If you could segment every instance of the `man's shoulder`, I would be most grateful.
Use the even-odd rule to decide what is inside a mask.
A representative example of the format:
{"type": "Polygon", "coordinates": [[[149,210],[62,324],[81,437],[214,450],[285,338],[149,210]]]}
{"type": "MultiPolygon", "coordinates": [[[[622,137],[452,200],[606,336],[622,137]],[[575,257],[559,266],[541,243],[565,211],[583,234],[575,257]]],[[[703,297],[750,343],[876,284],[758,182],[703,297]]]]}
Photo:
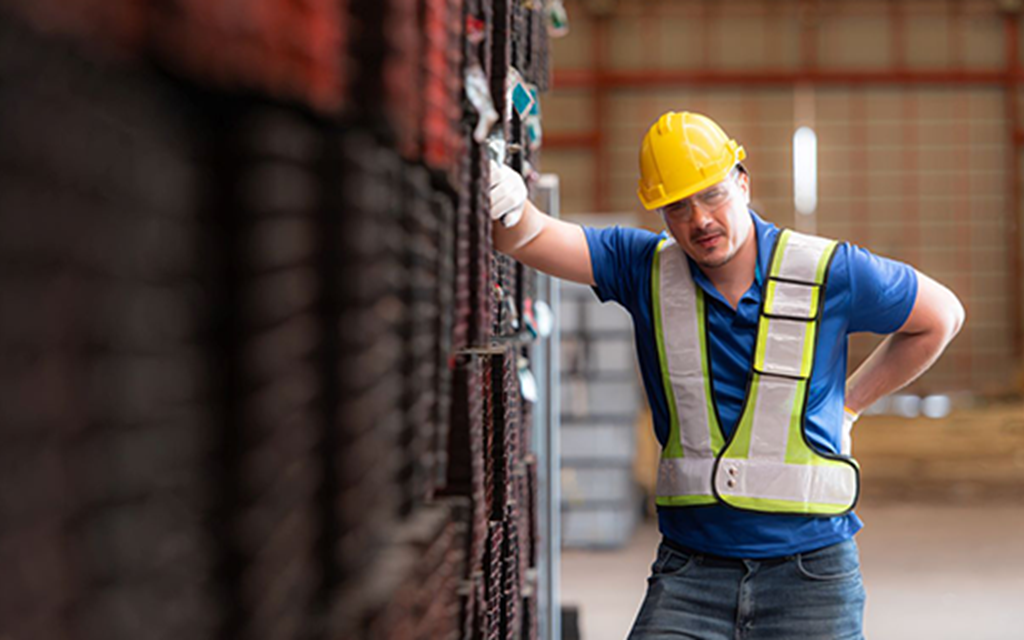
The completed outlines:
{"type": "Polygon", "coordinates": [[[630,308],[643,296],[644,283],[649,277],[654,252],[663,236],[648,230],[628,226],[594,227],[583,226],[591,254],[591,258],[597,293],[601,301],[614,300],[630,308]]]}
{"type": "Polygon", "coordinates": [[[591,247],[599,249],[597,258],[614,255],[620,260],[628,262],[650,257],[662,239],[667,236],[663,233],[656,233],[646,229],[628,226],[615,225],[606,227],[595,227],[583,226],[591,247]]]}

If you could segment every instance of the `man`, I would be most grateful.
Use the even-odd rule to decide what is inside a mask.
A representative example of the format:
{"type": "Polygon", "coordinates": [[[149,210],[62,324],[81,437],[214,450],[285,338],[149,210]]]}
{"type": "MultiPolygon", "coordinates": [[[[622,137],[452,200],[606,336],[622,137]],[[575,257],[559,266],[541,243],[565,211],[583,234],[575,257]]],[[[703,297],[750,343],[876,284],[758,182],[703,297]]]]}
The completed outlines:
{"type": "Polygon", "coordinates": [[[644,600],[629,638],[749,639],[861,638],[864,600],[855,535],[863,523],[851,512],[859,491],[859,470],[849,453],[849,432],[859,411],[914,380],[935,361],[965,321],[963,306],[948,289],[904,264],[875,256],[859,247],[777,228],[750,210],[750,177],[741,163],[746,152],[709,118],[698,114],[668,112],[650,128],[641,146],[639,196],[646,209],[659,211],[669,234],[619,228],[585,228],[546,216],[528,202],[521,178],[510,168],[492,164],[491,199],[495,246],[523,263],[557,277],[591,285],[603,301],[615,300],[633,316],[638,357],[662,451],[657,488],[659,527],[663,535],[644,600]],[[847,335],[863,331],[890,335],[847,380],[847,335]]]}

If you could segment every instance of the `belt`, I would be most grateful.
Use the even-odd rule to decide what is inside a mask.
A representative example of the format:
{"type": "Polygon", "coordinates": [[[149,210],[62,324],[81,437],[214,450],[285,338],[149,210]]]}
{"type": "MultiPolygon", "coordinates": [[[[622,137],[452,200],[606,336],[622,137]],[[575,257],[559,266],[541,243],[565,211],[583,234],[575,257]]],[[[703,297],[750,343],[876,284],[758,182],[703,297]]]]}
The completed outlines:
{"type": "Polygon", "coordinates": [[[762,566],[771,566],[781,564],[793,560],[796,556],[792,555],[764,558],[753,558],[749,559],[725,557],[694,550],[679,544],[663,536],[662,543],[667,547],[688,556],[694,557],[695,561],[705,566],[728,568],[747,568],[746,562],[755,562],[762,566]]]}

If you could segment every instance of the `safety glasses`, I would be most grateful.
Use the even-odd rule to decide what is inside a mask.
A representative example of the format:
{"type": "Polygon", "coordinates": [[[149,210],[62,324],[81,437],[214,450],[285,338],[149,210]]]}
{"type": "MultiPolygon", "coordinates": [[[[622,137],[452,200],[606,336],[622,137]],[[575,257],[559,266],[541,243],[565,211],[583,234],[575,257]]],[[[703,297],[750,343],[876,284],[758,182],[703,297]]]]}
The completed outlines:
{"type": "Polygon", "coordinates": [[[687,224],[692,221],[696,207],[700,207],[706,212],[712,212],[720,208],[730,201],[735,194],[735,177],[730,177],[725,180],[684,199],[668,204],[661,208],[662,217],[668,222],[680,224],[687,224]]]}

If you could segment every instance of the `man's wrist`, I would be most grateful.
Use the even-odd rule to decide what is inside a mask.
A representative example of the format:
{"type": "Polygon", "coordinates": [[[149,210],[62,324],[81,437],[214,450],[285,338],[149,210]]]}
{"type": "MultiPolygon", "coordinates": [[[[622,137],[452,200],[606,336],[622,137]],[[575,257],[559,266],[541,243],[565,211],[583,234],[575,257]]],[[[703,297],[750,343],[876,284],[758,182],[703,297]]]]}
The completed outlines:
{"type": "Polygon", "coordinates": [[[525,246],[536,238],[544,230],[544,214],[527,202],[518,221],[514,226],[506,227],[499,221],[495,221],[492,227],[492,235],[495,249],[500,252],[509,255],[525,246]]]}

